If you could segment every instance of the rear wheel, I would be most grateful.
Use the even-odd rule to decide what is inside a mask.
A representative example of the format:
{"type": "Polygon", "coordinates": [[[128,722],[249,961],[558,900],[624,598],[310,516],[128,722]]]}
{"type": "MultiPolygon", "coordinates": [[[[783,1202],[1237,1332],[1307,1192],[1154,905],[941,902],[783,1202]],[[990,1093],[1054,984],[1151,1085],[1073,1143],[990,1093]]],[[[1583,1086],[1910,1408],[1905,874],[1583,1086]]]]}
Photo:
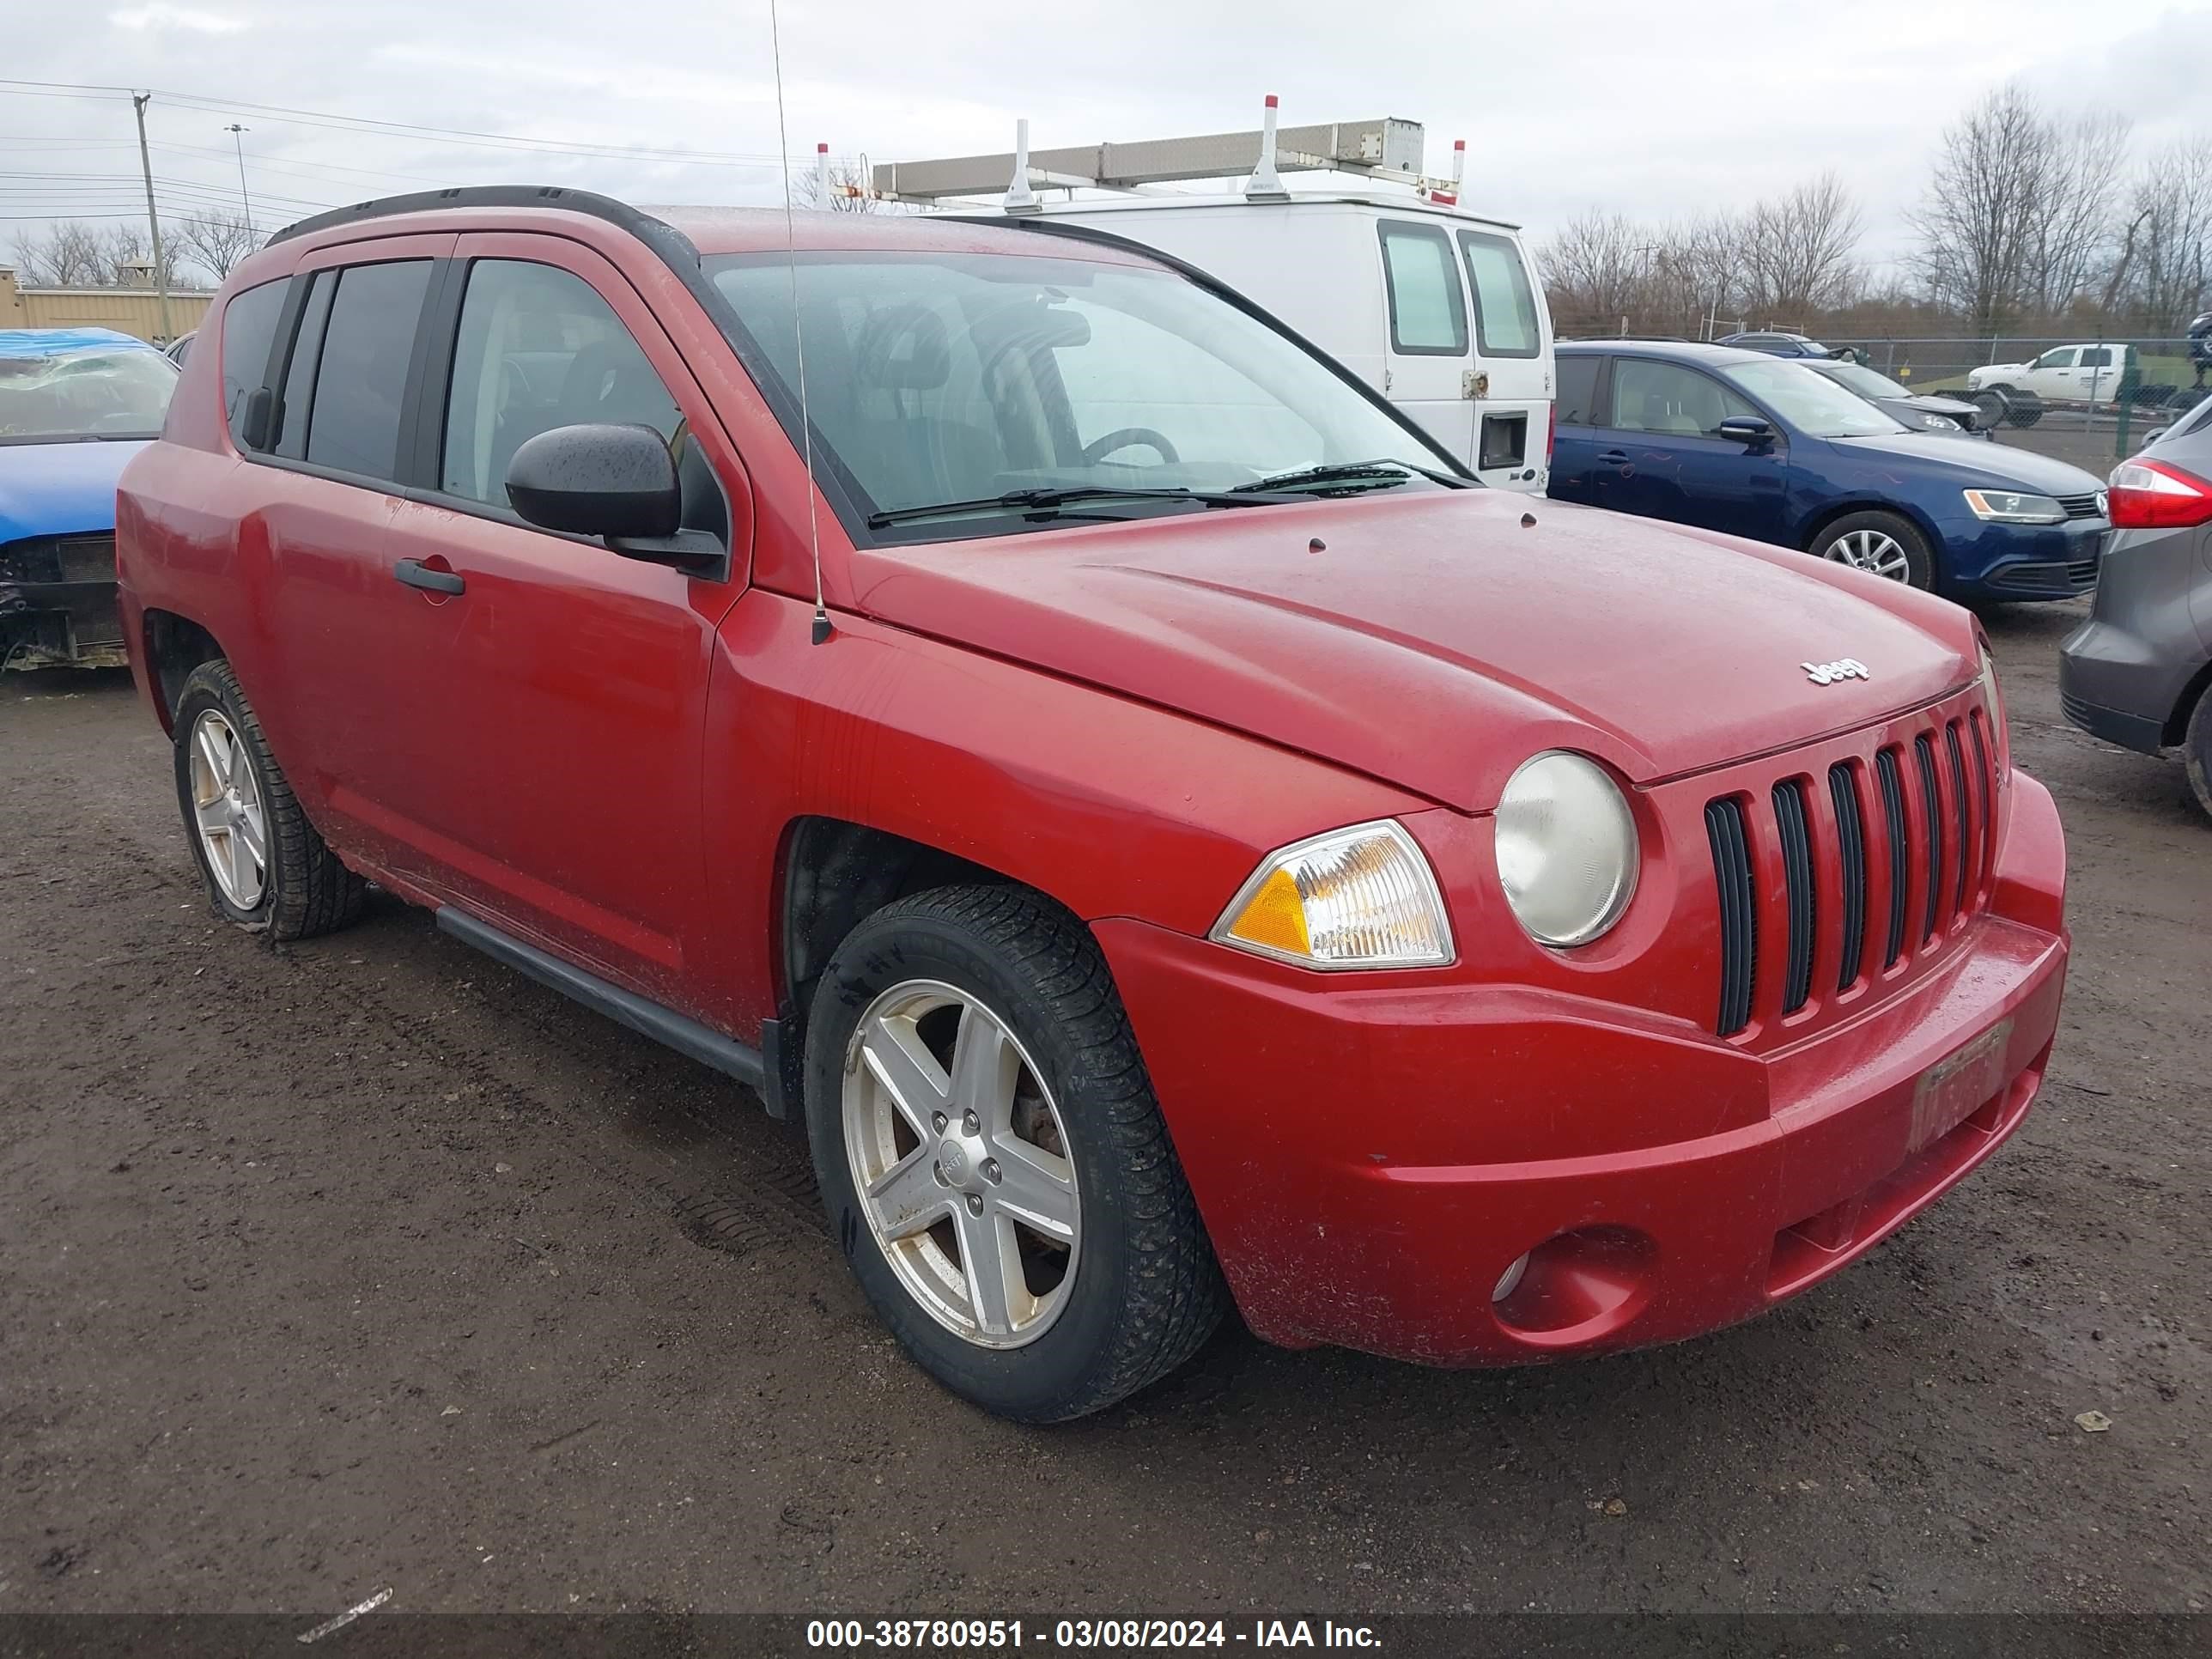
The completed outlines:
{"type": "Polygon", "coordinates": [[[808,1034],[807,1119],[817,1174],[836,1235],[870,1302],[912,1357],[949,1389],[1017,1421],[1051,1422],[1097,1411],[1164,1376],[1193,1354],[1221,1318],[1226,1294],[1104,960],[1080,921],[1040,896],[1015,887],[944,887],[900,901],[869,917],[837,948],[815,996],[808,1034]]]}
{"type": "Polygon", "coordinates": [[[1911,522],[1895,514],[1875,510],[1846,514],[1821,528],[1808,550],[1817,556],[1925,590],[1933,586],[1933,566],[1927,543],[1911,522]]]}
{"type": "Polygon", "coordinates": [[[179,804],[189,839],[216,913],[242,927],[289,941],[332,931],[356,919],[367,885],[333,855],[300,807],[269,748],[261,727],[225,660],[216,659],[194,668],[180,691],[174,713],[174,769],[179,804]]]}
{"type": "Polygon", "coordinates": [[[2188,778],[2199,805],[2208,815],[2212,815],[2212,687],[2209,685],[2198,702],[2187,726],[2184,744],[2184,759],[2188,778]]]}

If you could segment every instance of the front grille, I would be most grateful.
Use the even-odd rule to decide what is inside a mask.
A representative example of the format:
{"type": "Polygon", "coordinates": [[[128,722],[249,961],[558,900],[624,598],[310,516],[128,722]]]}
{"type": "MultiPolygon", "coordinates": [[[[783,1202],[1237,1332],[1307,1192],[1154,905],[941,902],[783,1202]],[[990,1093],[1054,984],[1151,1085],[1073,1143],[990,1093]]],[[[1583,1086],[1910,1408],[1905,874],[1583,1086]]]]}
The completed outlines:
{"type": "Polygon", "coordinates": [[[1749,1024],[1757,953],[1757,910],[1744,817],[1739,800],[1724,797],[1706,805],[1705,818],[1716,868],[1723,946],[1720,1033],[1729,1036],[1749,1024]]]}
{"type": "Polygon", "coordinates": [[[2069,519],[2100,518],[2106,516],[2099,493],[2093,492],[2055,497],[2069,519]]]}
{"type": "Polygon", "coordinates": [[[0,579],[35,585],[112,583],[116,580],[115,544],[112,533],[89,536],[26,538],[0,546],[0,579]]]}
{"type": "Polygon", "coordinates": [[[1850,991],[1870,974],[1888,974],[1981,907],[1994,867],[1996,792],[1990,744],[1978,709],[1929,722],[1917,732],[1827,766],[1824,788],[1817,774],[1776,777],[1762,795],[1732,793],[1710,800],[1704,810],[1716,881],[1721,951],[1717,1032],[1734,1036],[1761,1020],[1796,1015],[1820,995],[1850,991]],[[1780,964],[1761,975],[1761,947],[1771,939],[1785,952],[1780,964]]]}
{"type": "Polygon", "coordinates": [[[1786,1014],[1802,1007],[1809,997],[1815,944],[1817,907],[1810,842],[1802,784],[1792,778],[1774,786],[1772,799],[1783,857],[1788,902],[1788,961],[1784,1008],[1786,1014]]]}

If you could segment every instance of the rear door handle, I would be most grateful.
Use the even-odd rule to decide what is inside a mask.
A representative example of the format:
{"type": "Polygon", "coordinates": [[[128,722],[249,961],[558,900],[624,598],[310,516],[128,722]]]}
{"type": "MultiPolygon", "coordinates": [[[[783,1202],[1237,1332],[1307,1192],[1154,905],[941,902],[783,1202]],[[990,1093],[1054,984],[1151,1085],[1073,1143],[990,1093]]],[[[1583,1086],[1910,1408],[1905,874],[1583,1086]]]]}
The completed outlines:
{"type": "Polygon", "coordinates": [[[455,572],[429,568],[415,559],[401,559],[394,565],[394,578],[401,583],[422,590],[445,594],[459,594],[465,590],[465,579],[455,572]]]}

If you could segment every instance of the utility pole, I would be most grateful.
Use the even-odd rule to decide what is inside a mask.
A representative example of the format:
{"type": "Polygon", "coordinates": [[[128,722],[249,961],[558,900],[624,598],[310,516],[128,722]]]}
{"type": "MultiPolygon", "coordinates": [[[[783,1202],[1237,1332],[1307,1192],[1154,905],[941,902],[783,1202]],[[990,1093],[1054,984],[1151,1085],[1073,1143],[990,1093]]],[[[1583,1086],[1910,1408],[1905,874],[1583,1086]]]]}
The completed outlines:
{"type": "Polygon", "coordinates": [[[174,338],[169,302],[169,273],[157,215],[145,126],[145,112],[151,93],[133,95],[148,216],[157,284],[161,326],[165,344],[174,338]]]}
{"type": "Polygon", "coordinates": [[[247,190],[246,175],[242,156],[242,134],[251,129],[234,122],[224,129],[233,133],[237,151],[242,204],[249,228],[252,225],[250,197],[247,190]]]}

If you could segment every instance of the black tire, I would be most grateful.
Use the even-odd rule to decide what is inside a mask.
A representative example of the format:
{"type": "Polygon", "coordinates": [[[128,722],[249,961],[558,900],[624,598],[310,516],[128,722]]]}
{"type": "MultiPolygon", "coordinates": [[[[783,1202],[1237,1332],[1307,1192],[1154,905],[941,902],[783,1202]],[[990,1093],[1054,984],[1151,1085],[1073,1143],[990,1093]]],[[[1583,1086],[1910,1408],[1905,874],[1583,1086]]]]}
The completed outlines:
{"type": "Polygon", "coordinates": [[[1992,387],[1984,389],[1974,394],[1972,399],[1978,411],[1976,425],[1978,429],[1986,431],[1995,430],[2003,423],[2009,407],[2008,398],[2002,390],[1992,387]]]}
{"type": "Polygon", "coordinates": [[[806,1116],[815,1167],[832,1229],[870,1303],[910,1355],[949,1390],[1000,1416],[1029,1424],[1063,1421],[1102,1409],[1165,1376],[1194,1355],[1227,1309],[1227,1293],[1105,961],[1085,926],[1063,908],[1026,888],[954,885],[903,898],[866,919],[834,952],[813,1000],[806,1046],[806,1116]],[[985,1004],[1015,1036],[1054,1097],[1081,1200],[1081,1237],[1066,1301],[1043,1333],[1020,1347],[985,1348],[938,1322],[902,1281],[860,1208],[844,1130],[844,1066],[863,1015],[885,991],[912,980],[938,981],[985,1004]]]}
{"type": "Polygon", "coordinates": [[[2185,772],[2198,805],[2209,815],[2212,815],[2212,686],[2209,686],[2199,699],[2188,724],[2183,746],[2185,772]]]}
{"type": "Polygon", "coordinates": [[[2007,423],[2017,428],[2032,428],[2040,421],[2045,412],[2045,406],[2038,395],[2029,392],[2019,392],[2008,394],[2009,407],[2006,416],[2007,423]]]}
{"type": "Polygon", "coordinates": [[[1933,558],[1926,539],[1911,521],[1896,514],[1880,510],[1867,510],[1846,514],[1820,527],[1806,549],[1816,557],[1827,558],[1833,545],[1845,537],[1868,532],[1887,537],[1903,551],[1911,586],[1932,592],[1935,578],[1933,558]]]}
{"type": "Polygon", "coordinates": [[[269,746],[262,727],[225,659],[215,659],[197,666],[185,679],[174,710],[173,769],[187,838],[216,915],[243,928],[287,942],[339,930],[358,918],[368,884],[333,855],[303,812],[269,746]],[[204,714],[216,710],[236,735],[258,787],[264,818],[266,855],[262,890],[256,902],[244,908],[224,895],[197,824],[191,763],[191,744],[204,714]]]}

